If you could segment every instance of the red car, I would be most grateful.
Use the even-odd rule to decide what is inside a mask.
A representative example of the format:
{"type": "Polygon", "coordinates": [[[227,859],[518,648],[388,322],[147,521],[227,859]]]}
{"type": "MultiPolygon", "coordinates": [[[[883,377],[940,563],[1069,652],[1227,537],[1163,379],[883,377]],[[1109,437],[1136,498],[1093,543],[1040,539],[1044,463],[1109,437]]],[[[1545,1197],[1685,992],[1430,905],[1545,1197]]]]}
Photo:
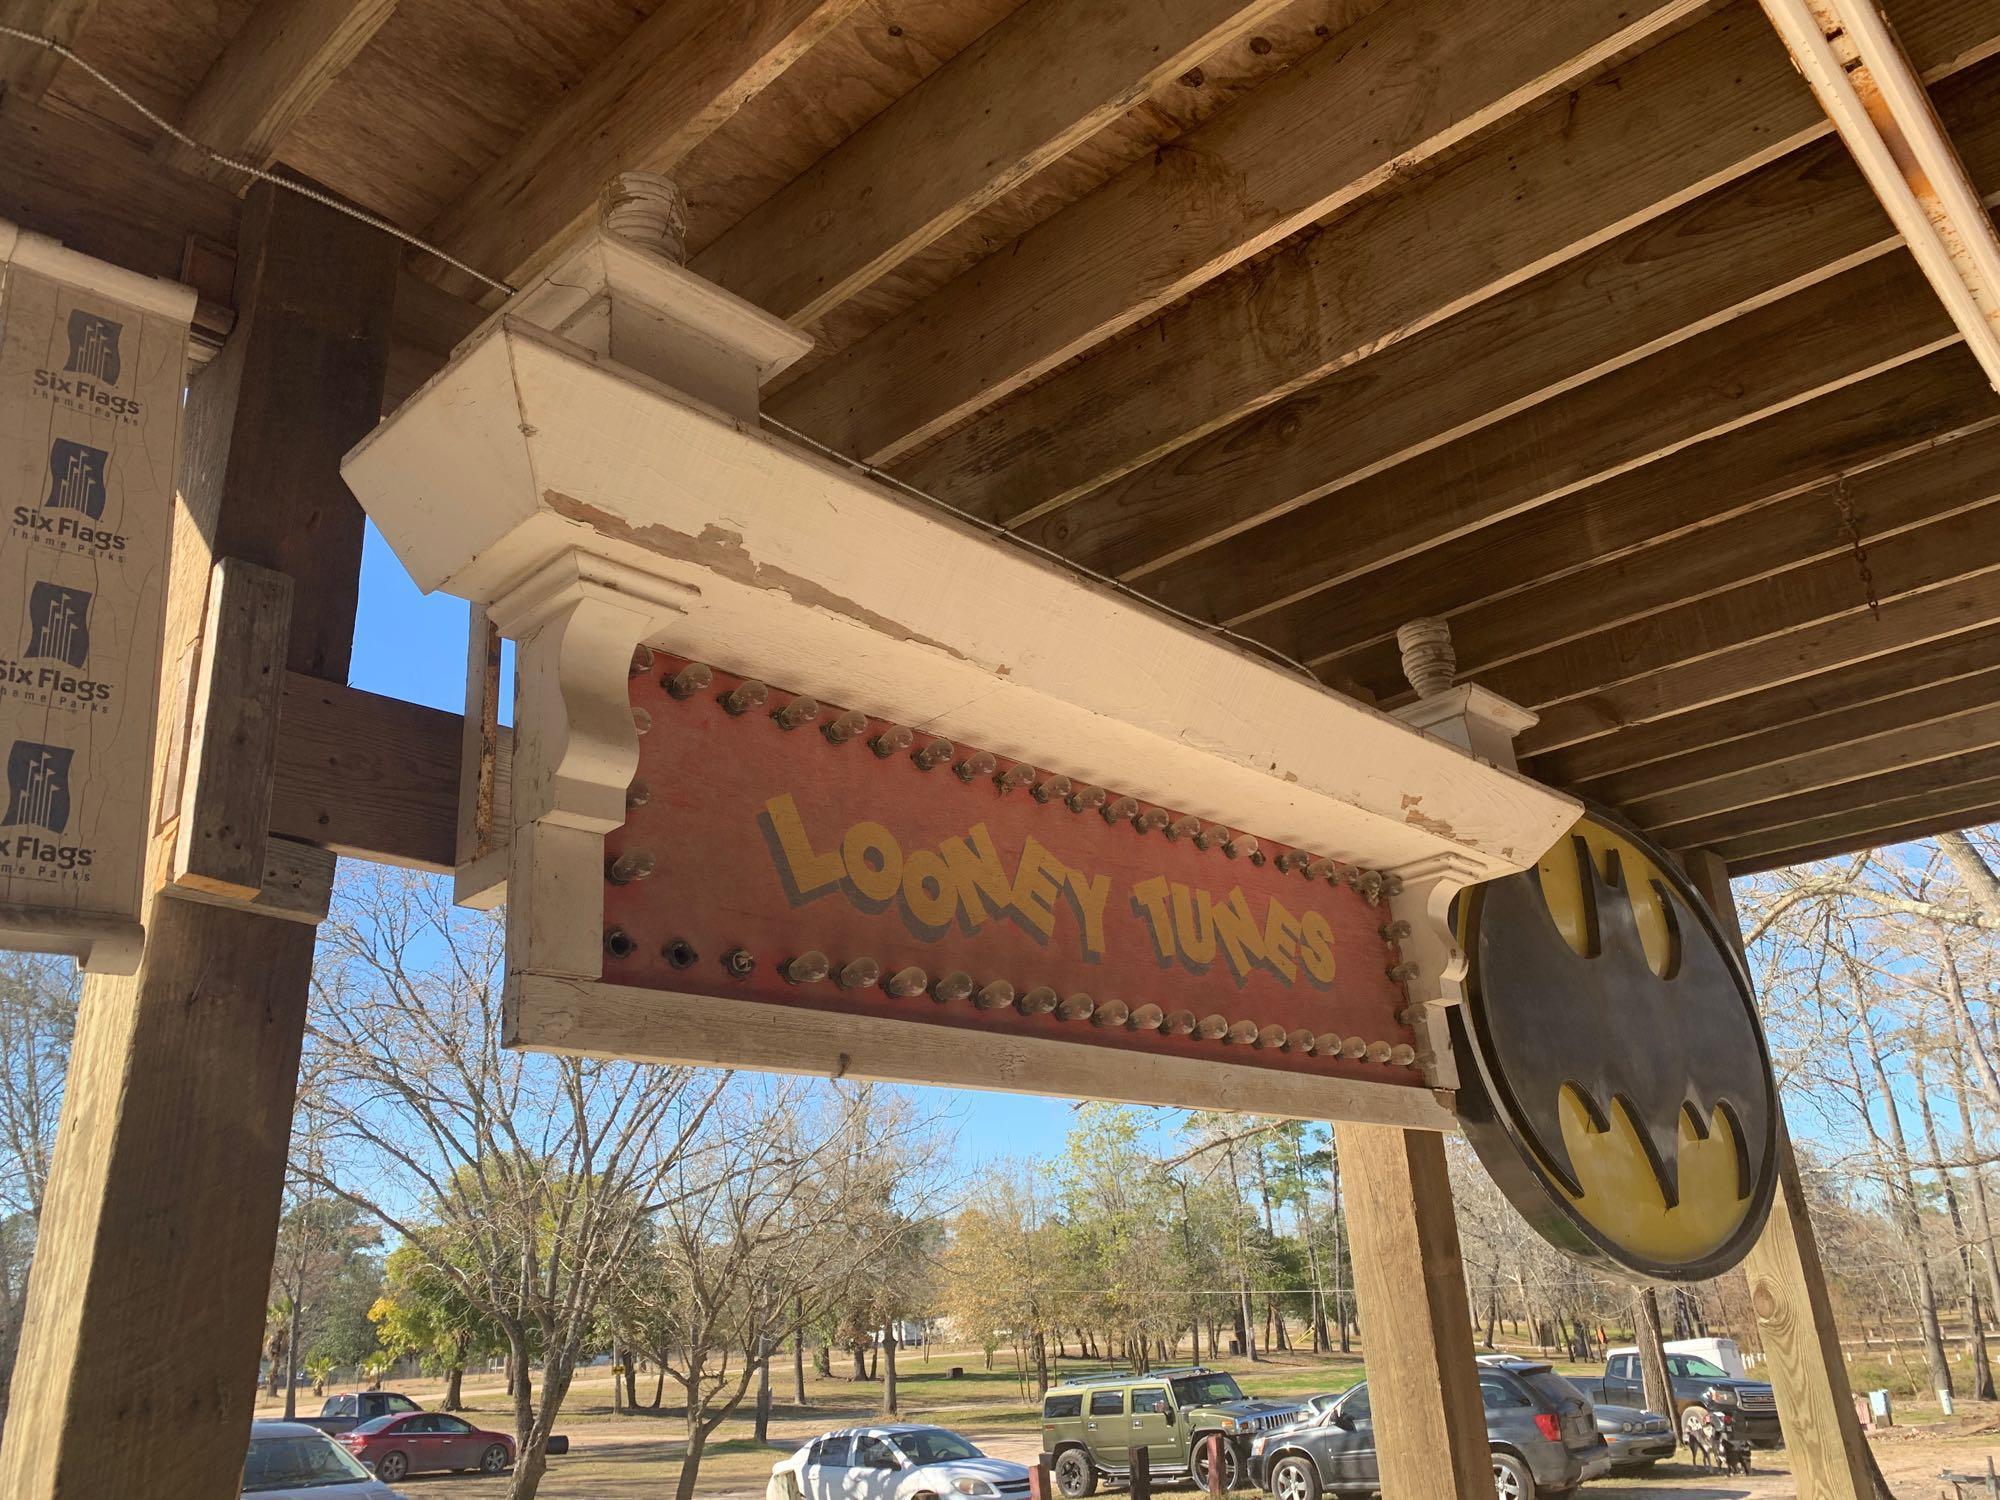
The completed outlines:
{"type": "Polygon", "coordinates": [[[352,1455],[370,1467],[383,1482],[394,1484],[413,1472],[476,1469],[486,1473],[500,1473],[515,1461],[515,1441],[507,1434],[478,1429],[455,1416],[443,1413],[418,1412],[382,1416],[362,1423],[337,1439],[352,1455]]]}

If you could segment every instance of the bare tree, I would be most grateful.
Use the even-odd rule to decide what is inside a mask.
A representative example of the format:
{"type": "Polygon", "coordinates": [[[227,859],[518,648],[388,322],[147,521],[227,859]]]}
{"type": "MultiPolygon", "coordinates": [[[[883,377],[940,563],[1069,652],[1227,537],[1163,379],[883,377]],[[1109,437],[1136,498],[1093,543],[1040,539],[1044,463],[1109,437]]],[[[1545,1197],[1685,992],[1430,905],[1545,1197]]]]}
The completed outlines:
{"type": "Polygon", "coordinates": [[[729,1078],[688,1069],[510,1052],[501,1045],[501,925],[493,915],[454,910],[442,882],[407,872],[367,867],[344,881],[326,927],[308,1027],[304,1085],[326,1125],[324,1164],[308,1172],[318,1187],[352,1202],[426,1255],[505,1336],[513,1359],[517,1454],[512,1500],[533,1497],[545,1469],[546,1446],[606,1288],[654,1215],[688,1197],[702,1170],[689,1164],[710,1149],[707,1124],[729,1078]],[[544,1363],[539,1404],[529,1374],[536,1353],[544,1363]]]}
{"type": "Polygon", "coordinates": [[[4,1421],[12,1370],[17,1350],[28,1271],[34,1250],[55,1139],[66,1066],[76,1022],[80,983],[71,961],[40,955],[0,953],[0,1421],[4,1421]]]}

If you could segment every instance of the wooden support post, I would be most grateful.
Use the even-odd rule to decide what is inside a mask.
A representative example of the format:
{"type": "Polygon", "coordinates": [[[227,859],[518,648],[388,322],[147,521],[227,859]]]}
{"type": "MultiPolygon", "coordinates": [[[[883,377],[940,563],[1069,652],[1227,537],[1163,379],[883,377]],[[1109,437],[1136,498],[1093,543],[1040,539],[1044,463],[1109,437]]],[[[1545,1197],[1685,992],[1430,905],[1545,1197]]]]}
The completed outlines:
{"type": "MultiPolygon", "coordinates": [[[[1856,1417],[1822,1266],[1790,1141],[1780,1115],[1778,1138],[1778,1185],[1768,1224],[1744,1265],[1799,1500],[1865,1500],[1886,1493],[1856,1417]]],[[[1740,941],[1740,927],[1724,860],[1702,849],[1682,855],[1690,880],[1708,901],[1725,932],[1740,941]]]]}
{"type": "MultiPolygon", "coordinates": [[[[254,1393],[314,945],[313,922],[262,914],[252,907],[168,895],[183,819],[169,794],[149,855],[145,955],[135,976],[87,982],[29,1293],[0,1473],[0,1492],[13,1500],[85,1500],[140,1493],[152,1500],[214,1500],[237,1493],[254,1393]]],[[[292,671],[344,680],[352,641],[363,517],[338,476],[338,458],[377,420],[398,257],[394,242],[324,207],[258,185],[245,203],[232,338],[190,387],[167,605],[167,688],[156,752],[163,790],[187,728],[177,708],[195,698],[174,685],[195,659],[214,562],[236,557],[291,576],[294,612],[284,659],[292,671]]]]}
{"type": "Polygon", "coordinates": [[[1463,1267],[1442,1134],[1382,1126],[1336,1125],[1336,1147],[1341,1168],[1382,1491],[1398,1500],[1491,1500],[1494,1488],[1463,1267]]]}

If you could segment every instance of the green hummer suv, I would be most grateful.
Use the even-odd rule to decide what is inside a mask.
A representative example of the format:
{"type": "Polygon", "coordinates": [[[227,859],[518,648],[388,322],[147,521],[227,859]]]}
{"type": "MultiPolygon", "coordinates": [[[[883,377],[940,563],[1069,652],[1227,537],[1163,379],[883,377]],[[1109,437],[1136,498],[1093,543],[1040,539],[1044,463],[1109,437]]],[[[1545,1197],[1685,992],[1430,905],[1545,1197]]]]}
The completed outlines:
{"type": "Polygon", "coordinates": [[[1069,1378],[1049,1388],[1043,1403],[1042,1446],[1058,1488],[1065,1497],[1091,1496],[1102,1479],[1129,1479],[1132,1448],[1145,1447],[1150,1473],[1161,1478],[1188,1476],[1200,1489],[1208,1487],[1212,1436],[1220,1435],[1222,1487],[1234,1490],[1245,1471],[1250,1443],[1258,1434],[1291,1425],[1306,1415],[1296,1403],[1247,1399],[1230,1374],[1199,1368],[1158,1370],[1141,1375],[1123,1373],[1069,1378]]]}

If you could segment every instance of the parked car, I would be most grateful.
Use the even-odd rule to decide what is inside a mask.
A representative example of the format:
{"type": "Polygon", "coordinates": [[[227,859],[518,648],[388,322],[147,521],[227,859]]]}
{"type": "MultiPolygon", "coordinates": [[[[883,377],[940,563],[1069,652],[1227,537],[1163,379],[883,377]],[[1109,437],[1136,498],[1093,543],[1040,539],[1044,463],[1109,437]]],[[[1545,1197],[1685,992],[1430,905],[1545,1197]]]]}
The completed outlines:
{"type": "Polygon", "coordinates": [[[403,1500],[327,1434],[300,1422],[260,1421],[253,1424],[243,1472],[242,1493],[266,1500],[403,1500]]]}
{"type": "Polygon", "coordinates": [[[388,1483],[396,1483],[410,1473],[476,1469],[489,1474],[500,1474],[514,1463],[515,1440],[507,1434],[480,1429],[449,1413],[416,1412],[371,1418],[337,1438],[348,1451],[388,1483]]]}
{"type": "Polygon", "coordinates": [[[1030,1469],[1020,1464],[988,1457],[966,1439],[943,1428],[915,1424],[843,1429],[825,1434],[774,1465],[766,1493],[769,1500],[940,1500],[965,1496],[1022,1499],[1030,1493],[1030,1469]]]}
{"type": "MultiPolygon", "coordinates": [[[[1728,1412],[1734,1419],[1737,1432],[1757,1447],[1773,1447],[1783,1442],[1773,1389],[1768,1383],[1733,1377],[1724,1368],[1698,1355],[1669,1351],[1664,1355],[1674,1410],[1669,1414],[1684,1442],[1690,1426],[1703,1422],[1706,1411],[1728,1412]]],[[[1611,1351],[1599,1392],[1604,1403],[1643,1406],[1645,1401],[1637,1351],[1624,1349],[1611,1351]]]]}
{"type": "Polygon", "coordinates": [[[1599,1404],[1594,1407],[1597,1428],[1609,1447],[1609,1471],[1613,1473],[1632,1473],[1649,1469],[1660,1460],[1673,1457],[1678,1441],[1674,1423],[1662,1414],[1622,1405],[1599,1404]]]}
{"type": "Polygon", "coordinates": [[[1190,1477],[1198,1489],[1209,1484],[1210,1436],[1222,1437],[1222,1486],[1229,1490],[1239,1484],[1254,1436],[1298,1423],[1304,1410],[1297,1402],[1246,1399],[1231,1375],[1201,1368],[1159,1370],[1138,1377],[1129,1372],[1072,1378],[1049,1388],[1043,1399],[1042,1443],[1058,1490],[1072,1499],[1093,1494],[1102,1479],[1129,1479],[1131,1448],[1146,1447],[1150,1473],[1162,1478],[1190,1477]]]}
{"type": "MultiPolygon", "coordinates": [[[[1592,1470],[1602,1468],[1608,1449],[1593,1420],[1589,1401],[1545,1362],[1482,1359],[1478,1374],[1498,1500],[1552,1500],[1572,1494],[1592,1470]]],[[[1250,1480],[1281,1500],[1315,1500],[1327,1493],[1374,1494],[1380,1484],[1368,1386],[1362,1382],[1305,1425],[1259,1436],[1252,1444],[1248,1467],[1250,1480]]]]}
{"type": "Polygon", "coordinates": [[[325,1398],[321,1413],[315,1417],[300,1417],[298,1421],[328,1434],[337,1435],[347,1432],[367,1421],[386,1416],[419,1412],[423,1410],[416,1402],[401,1393],[371,1390],[335,1394],[325,1398]]]}

